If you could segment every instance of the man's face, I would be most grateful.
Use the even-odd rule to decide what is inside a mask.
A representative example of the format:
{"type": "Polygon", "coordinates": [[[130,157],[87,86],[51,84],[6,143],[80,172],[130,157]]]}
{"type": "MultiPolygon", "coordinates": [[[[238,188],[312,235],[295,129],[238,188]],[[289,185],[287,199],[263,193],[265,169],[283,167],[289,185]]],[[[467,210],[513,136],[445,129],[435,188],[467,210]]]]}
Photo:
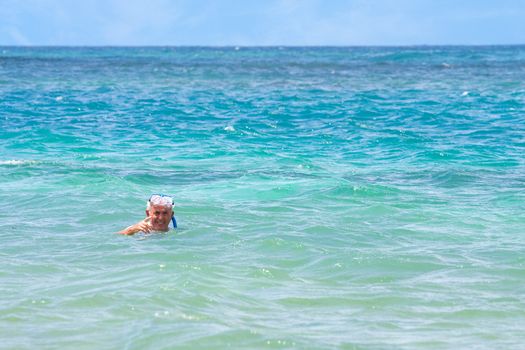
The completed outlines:
{"type": "Polygon", "coordinates": [[[173,214],[172,208],[164,206],[158,205],[153,205],[146,211],[146,215],[150,218],[150,223],[153,229],[157,231],[167,231],[170,222],[173,214]]]}

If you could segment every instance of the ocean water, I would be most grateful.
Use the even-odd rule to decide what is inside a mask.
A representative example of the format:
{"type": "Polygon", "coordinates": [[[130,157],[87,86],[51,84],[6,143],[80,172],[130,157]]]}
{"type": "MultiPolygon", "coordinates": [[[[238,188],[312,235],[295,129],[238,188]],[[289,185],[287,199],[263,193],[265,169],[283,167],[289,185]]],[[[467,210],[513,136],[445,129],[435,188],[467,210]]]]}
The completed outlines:
{"type": "Polygon", "coordinates": [[[0,47],[0,349],[238,349],[523,349],[525,339],[525,46],[491,47],[248,48],[239,47],[78,48],[0,47]],[[174,195],[179,228],[163,234],[123,236],[114,233],[143,218],[147,197],[158,192],[174,195]]]}

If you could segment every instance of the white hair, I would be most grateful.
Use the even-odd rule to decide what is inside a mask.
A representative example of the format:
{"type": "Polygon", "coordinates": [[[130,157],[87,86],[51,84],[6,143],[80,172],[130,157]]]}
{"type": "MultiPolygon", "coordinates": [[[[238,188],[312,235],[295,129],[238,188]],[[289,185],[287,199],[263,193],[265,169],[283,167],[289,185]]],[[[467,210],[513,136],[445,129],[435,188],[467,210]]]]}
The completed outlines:
{"type": "Polygon", "coordinates": [[[172,209],[174,204],[173,203],[173,199],[170,197],[157,195],[153,195],[147,202],[147,210],[149,210],[152,205],[166,207],[172,209]]]}

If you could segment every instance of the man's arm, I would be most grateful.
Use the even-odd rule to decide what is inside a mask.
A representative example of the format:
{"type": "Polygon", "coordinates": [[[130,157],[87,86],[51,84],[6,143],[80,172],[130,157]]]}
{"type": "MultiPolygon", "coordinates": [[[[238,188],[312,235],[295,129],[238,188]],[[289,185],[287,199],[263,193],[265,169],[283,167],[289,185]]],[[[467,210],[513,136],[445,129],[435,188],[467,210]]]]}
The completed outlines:
{"type": "Polygon", "coordinates": [[[131,235],[132,235],[138,232],[143,232],[148,233],[150,232],[152,228],[150,222],[149,224],[150,218],[148,217],[143,220],[135,224],[130,226],[123,230],[118,232],[118,234],[131,235]]]}

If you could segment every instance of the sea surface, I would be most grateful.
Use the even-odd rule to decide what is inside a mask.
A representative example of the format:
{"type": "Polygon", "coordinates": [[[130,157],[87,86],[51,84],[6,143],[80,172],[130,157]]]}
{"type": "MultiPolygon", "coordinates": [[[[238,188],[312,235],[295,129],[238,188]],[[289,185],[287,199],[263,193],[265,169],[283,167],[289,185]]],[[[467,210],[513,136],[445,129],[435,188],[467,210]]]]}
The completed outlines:
{"type": "Polygon", "coordinates": [[[525,46],[431,47],[101,47],[0,47],[0,349],[523,349],[525,345],[525,46]],[[119,235],[114,233],[144,218],[145,203],[152,193],[173,194],[179,228],[166,233],[119,235]]]}

